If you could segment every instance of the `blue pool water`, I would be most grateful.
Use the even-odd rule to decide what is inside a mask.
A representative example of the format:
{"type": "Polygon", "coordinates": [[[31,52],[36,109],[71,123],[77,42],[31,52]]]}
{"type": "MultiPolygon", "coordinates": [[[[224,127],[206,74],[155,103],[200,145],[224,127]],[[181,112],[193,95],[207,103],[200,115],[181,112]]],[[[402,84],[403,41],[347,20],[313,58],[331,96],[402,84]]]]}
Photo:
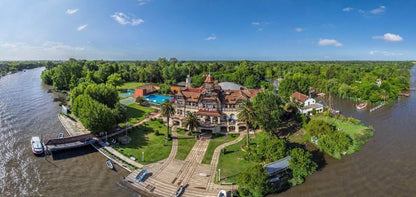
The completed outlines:
{"type": "Polygon", "coordinates": [[[159,105],[163,103],[166,100],[171,100],[173,97],[164,96],[153,94],[149,95],[144,96],[148,102],[155,104],[159,104],[159,105]]]}

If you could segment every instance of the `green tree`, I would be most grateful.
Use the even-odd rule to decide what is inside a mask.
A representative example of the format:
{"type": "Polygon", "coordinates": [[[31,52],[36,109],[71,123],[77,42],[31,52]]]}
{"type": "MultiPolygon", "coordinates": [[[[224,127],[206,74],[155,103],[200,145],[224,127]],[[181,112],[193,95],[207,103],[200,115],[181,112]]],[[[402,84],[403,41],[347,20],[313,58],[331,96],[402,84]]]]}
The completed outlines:
{"type": "Polygon", "coordinates": [[[316,171],[317,167],[317,165],[313,160],[312,162],[312,157],[311,153],[300,148],[295,148],[291,150],[290,151],[289,167],[292,171],[292,174],[295,179],[299,177],[302,181],[304,177],[305,177],[311,174],[316,171]]]}
{"type": "Polygon", "coordinates": [[[244,197],[260,197],[264,196],[269,193],[272,192],[272,188],[268,179],[267,171],[259,164],[258,164],[248,168],[240,174],[239,175],[237,181],[239,194],[244,197]]]}
{"type": "Polygon", "coordinates": [[[143,105],[146,101],[146,99],[140,96],[135,99],[136,103],[140,104],[138,105],[143,105]]]}
{"type": "Polygon", "coordinates": [[[107,77],[107,84],[108,84],[115,87],[118,86],[122,85],[124,81],[121,77],[121,75],[117,73],[115,73],[111,74],[111,75],[107,77]]]}
{"type": "Polygon", "coordinates": [[[169,126],[169,122],[170,116],[174,115],[175,111],[175,110],[172,104],[169,100],[165,100],[161,105],[161,115],[166,117],[167,119],[167,127],[166,142],[169,137],[169,131],[170,127],[169,126]]]}
{"type": "Polygon", "coordinates": [[[200,124],[197,117],[195,113],[193,113],[189,112],[187,115],[184,125],[190,132],[192,132],[198,128],[200,124]]]}
{"type": "Polygon", "coordinates": [[[348,150],[347,149],[352,145],[352,140],[345,134],[339,131],[335,130],[326,134],[322,134],[318,136],[319,141],[319,145],[322,150],[330,154],[334,154],[341,153],[348,150]]]}
{"type": "Polygon", "coordinates": [[[263,133],[259,135],[259,139],[256,145],[255,150],[255,154],[254,156],[257,161],[263,161],[266,163],[270,163],[278,160],[281,159],[286,156],[286,151],[287,147],[286,142],[282,139],[277,138],[275,135],[267,133],[268,132],[263,132],[263,133]]]}
{"type": "Polygon", "coordinates": [[[270,91],[266,91],[264,92],[260,92],[254,97],[253,102],[253,108],[255,112],[255,116],[257,117],[256,121],[256,125],[260,126],[260,128],[270,132],[274,131],[278,126],[279,128],[280,119],[284,112],[281,106],[282,102],[281,98],[277,95],[270,91]]]}
{"type": "Polygon", "coordinates": [[[306,126],[306,130],[310,136],[316,136],[320,134],[326,134],[331,133],[334,129],[334,127],[330,124],[324,120],[320,119],[312,119],[306,126]]]}
{"type": "Polygon", "coordinates": [[[256,117],[251,100],[245,100],[244,102],[240,104],[239,108],[239,112],[237,116],[239,121],[246,122],[247,128],[246,127],[247,135],[247,146],[249,146],[249,131],[251,127],[251,125],[255,122],[256,118],[256,117]]]}

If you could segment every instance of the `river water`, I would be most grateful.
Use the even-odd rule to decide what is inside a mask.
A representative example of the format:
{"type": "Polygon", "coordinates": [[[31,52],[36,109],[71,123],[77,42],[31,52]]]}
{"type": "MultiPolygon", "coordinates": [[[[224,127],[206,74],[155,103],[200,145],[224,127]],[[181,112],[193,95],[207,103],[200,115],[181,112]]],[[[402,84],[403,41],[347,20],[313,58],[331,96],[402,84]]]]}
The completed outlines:
{"type": "Polygon", "coordinates": [[[93,149],[78,149],[73,151],[58,153],[56,159],[33,156],[31,151],[30,142],[31,137],[36,135],[44,137],[57,137],[58,133],[65,131],[56,115],[60,112],[59,102],[54,102],[54,94],[48,92],[47,86],[42,85],[40,77],[43,68],[38,68],[20,72],[0,78],[0,196],[122,196],[138,196],[133,192],[118,185],[121,177],[127,175],[126,171],[120,169],[116,172],[109,170],[105,164],[105,157],[93,149]]]}
{"type": "MultiPolygon", "coordinates": [[[[340,110],[343,115],[347,117],[351,116],[361,120],[364,124],[373,126],[376,131],[374,135],[361,150],[351,155],[346,156],[341,160],[336,160],[325,155],[326,166],[319,171],[310,176],[308,176],[305,183],[290,189],[278,196],[388,196],[416,196],[416,190],[416,92],[412,92],[411,96],[407,98],[402,98],[395,103],[384,107],[382,109],[370,113],[368,108],[363,111],[357,111],[354,106],[357,103],[352,101],[338,98],[333,98],[333,103],[335,108],[340,110]]],[[[412,75],[411,80],[412,87],[416,87],[416,67],[410,70],[412,75]]]]}
{"type": "MultiPolygon", "coordinates": [[[[2,77],[0,81],[0,196],[136,196],[137,194],[118,185],[121,177],[128,173],[120,169],[116,172],[108,170],[105,164],[105,158],[99,153],[91,149],[82,149],[58,154],[55,161],[50,158],[36,157],[31,153],[30,144],[31,136],[38,135],[44,137],[55,137],[64,130],[56,115],[61,111],[58,103],[54,101],[54,94],[48,92],[47,86],[42,85],[40,78],[42,67],[2,77]]],[[[326,166],[306,179],[304,184],[290,189],[278,196],[414,196],[416,189],[416,95],[412,95],[408,98],[403,98],[399,101],[375,112],[358,111],[354,108],[355,102],[337,98],[333,98],[333,105],[346,116],[352,116],[375,128],[375,134],[360,151],[352,155],[346,156],[341,160],[335,160],[325,155],[326,166]]],[[[411,81],[413,87],[416,87],[416,69],[413,67],[411,81]]]]}

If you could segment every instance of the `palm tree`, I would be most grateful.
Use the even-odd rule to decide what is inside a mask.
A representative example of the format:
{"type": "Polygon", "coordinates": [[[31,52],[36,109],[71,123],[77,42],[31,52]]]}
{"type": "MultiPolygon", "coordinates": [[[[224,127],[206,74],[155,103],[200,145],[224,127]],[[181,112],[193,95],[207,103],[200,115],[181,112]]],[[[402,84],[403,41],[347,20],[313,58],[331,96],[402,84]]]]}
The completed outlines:
{"type": "Polygon", "coordinates": [[[189,112],[187,115],[185,123],[184,122],[185,127],[187,127],[189,131],[193,132],[193,130],[198,128],[200,124],[197,117],[195,113],[193,113],[189,112]]]}
{"type": "Polygon", "coordinates": [[[256,117],[252,104],[250,100],[245,100],[244,102],[240,104],[239,108],[239,112],[237,116],[239,121],[245,121],[247,126],[247,146],[249,146],[249,131],[251,127],[251,126],[254,122],[256,117]]]}
{"type": "Polygon", "coordinates": [[[175,111],[175,110],[172,104],[169,100],[165,100],[161,105],[161,115],[166,117],[167,119],[167,132],[165,141],[167,144],[167,140],[169,137],[169,122],[170,116],[174,115],[175,111]]]}

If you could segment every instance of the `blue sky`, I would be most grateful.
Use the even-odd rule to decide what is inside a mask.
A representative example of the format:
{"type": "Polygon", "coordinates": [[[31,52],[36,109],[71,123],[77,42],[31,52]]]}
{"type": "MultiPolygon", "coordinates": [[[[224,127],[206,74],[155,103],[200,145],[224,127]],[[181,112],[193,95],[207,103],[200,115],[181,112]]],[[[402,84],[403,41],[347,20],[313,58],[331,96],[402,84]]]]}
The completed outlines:
{"type": "Polygon", "coordinates": [[[396,1],[347,0],[343,1],[323,0],[171,0],[7,0],[0,0],[0,60],[65,60],[71,57],[79,59],[128,60],[154,60],[160,57],[175,57],[180,60],[367,60],[416,60],[416,11],[416,1],[396,1]]]}

